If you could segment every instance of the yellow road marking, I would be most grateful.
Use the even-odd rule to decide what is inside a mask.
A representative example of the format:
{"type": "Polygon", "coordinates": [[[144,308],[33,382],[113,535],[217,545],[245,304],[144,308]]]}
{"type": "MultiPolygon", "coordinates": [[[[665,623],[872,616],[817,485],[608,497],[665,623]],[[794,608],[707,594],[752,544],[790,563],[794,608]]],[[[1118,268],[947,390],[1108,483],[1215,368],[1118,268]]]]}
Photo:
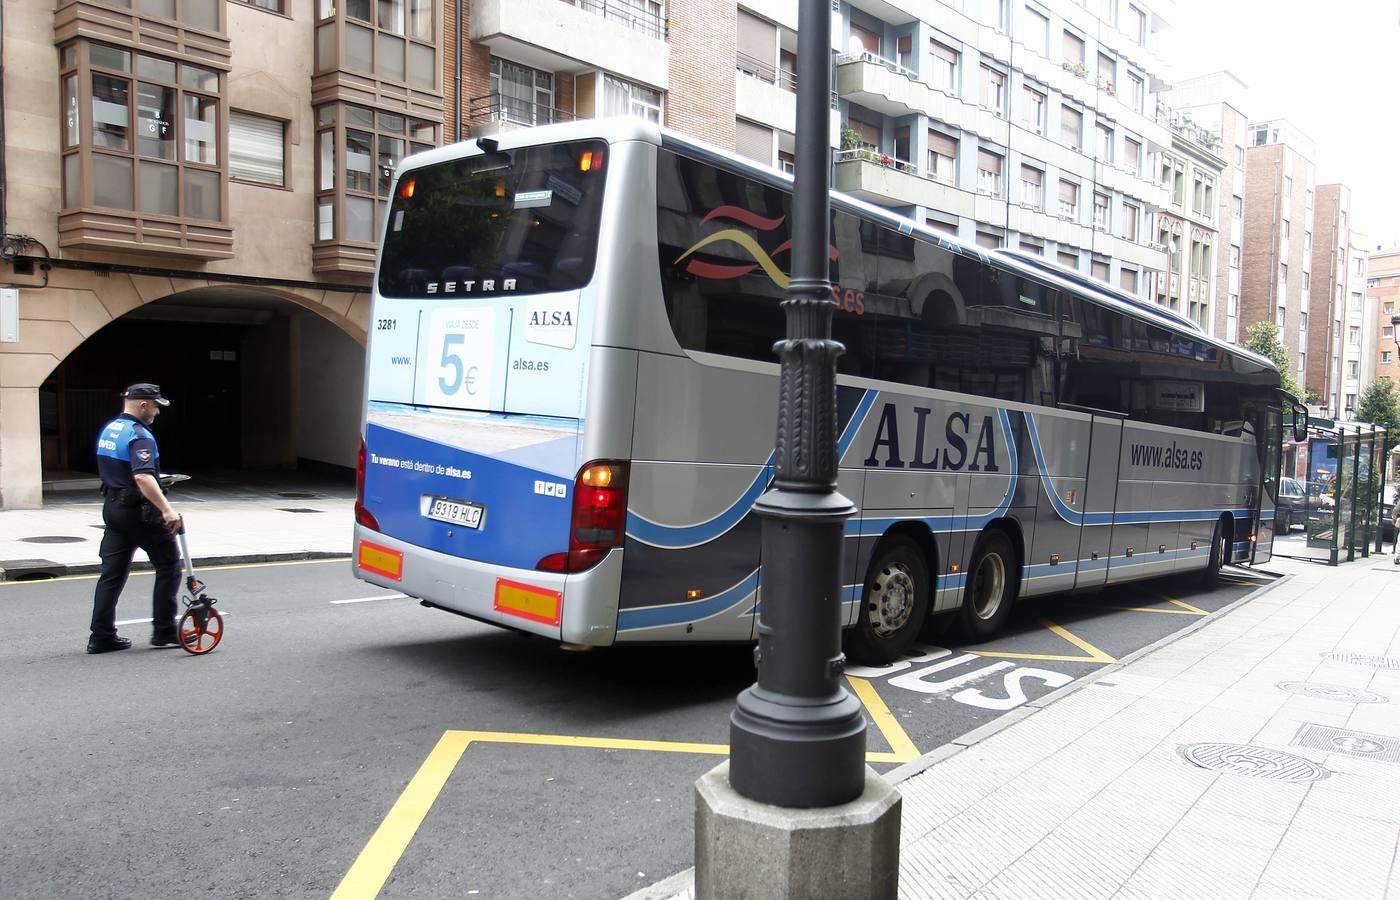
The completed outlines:
{"type": "Polygon", "coordinates": [[[1060,625],[1040,618],[1039,623],[1057,635],[1085,652],[1086,656],[1078,656],[1055,654],[1044,654],[1000,651],[987,651],[968,648],[962,648],[964,652],[987,658],[1090,663],[1112,663],[1117,661],[1096,647],[1071,633],[1060,625]]]}
{"type": "Polygon", "coordinates": [[[1062,638],[1084,651],[1094,661],[1108,663],[1116,662],[1115,659],[1093,645],[1073,634],[1063,627],[1046,619],[1037,620],[1045,627],[1062,638]]]}
{"type": "Polygon", "coordinates": [[[869,680],[847,675],[847,679],[858,699],[862,702],[874,723],[884,737],[892,752],[900,762],[910,761],[918,757],[919,752],[881,698],[869,680]]]}
{"type": "Polygon", "coordinates": [[[1166,601],[1180,607],[1184,610],[1190,613],[1201,616],[1207,616],[1211,613],[1193,605],[1178,599],[1167,597],[1166,601]]]}
{"type": "MultiPolygon", "coordinates": [[[[347,556],[304,560],[289,560],[253,563],[238,563],[207,566],[200,566],[197,572],[218,571],[257,568],[310,565],[330,563],[347,563],[351,560],[347,556]]],[[[98,572],[84,575],[75,575],[46,578],[0,581],[0,588],[11,586],[30,586],[72,581],[96,580],[100,576],[98,572]]],[[[149,577],[155,574],[153,570],[140,570],[130,572],[130,577],[149,577]]]]}
{"type": "Polygon", "coordinates": [[[1116,606],[1108,608],[1117,610],[1144,613],[1188,615],[1196,615],[1201,616],[1209,614],[1202,611],[1198,612],[1181,609],[1168,609],[1145,607],[1130,607],[1116,606]]]}

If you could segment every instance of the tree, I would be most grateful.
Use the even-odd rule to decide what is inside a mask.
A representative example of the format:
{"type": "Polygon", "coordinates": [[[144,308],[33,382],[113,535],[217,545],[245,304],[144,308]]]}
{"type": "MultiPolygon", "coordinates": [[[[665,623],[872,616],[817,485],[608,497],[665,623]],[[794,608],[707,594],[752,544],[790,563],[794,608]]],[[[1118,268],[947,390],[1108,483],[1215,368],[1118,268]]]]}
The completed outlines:
{"type": "Polygon", "coordinates": [[[1279,371],[1282,389],[1296,397],[1304,398],[1303,392],[1294,380],[1289,363],[1289,353],[1280,339],[1277,325],[1269,321],[1259,321],[1247,327],[1244,347],[1271,360],[1279,371]]]}
{"type": "Polygon", "coordinates": [[[1373,424],[1387,431],[1386,444],[1393,447],[1400,439],[1400,391],[1390,378],[1382,376],[1374,381],[1363,390],[1354,414],[1357,421],[1373,424]]]}

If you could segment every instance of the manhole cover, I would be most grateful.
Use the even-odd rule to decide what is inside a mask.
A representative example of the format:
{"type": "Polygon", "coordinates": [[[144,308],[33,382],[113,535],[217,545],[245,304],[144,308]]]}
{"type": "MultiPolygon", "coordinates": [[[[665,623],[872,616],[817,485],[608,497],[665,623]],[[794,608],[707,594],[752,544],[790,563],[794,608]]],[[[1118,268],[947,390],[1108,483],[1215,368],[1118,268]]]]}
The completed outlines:
{"type": "Polygon", "coordinates": [[[39,536],[20,538],[22,542],[41,544],[57,544],[82,542],[88,539],[79,536],[59,535],[44,535],[39,536]]]}
{"type": "Polygon", "coordinates": [[[277,496],[289,499],[312,499],[316,497],[316,493],[306,492],[286,491],[288,492],[278,492],[277,496]]]}
{"type": "Polygon", "coordinates": [[[1179,751],[1183,758],[1194,765],[1209,770],[1290,783],[1308,783],[1326,778],[1330,773],[1321,766],[1297,756],[1263,747],[1239,744],[1210,742],[1183,745],[1179,751]]]}
{"type": "Polygon", "coordinates": [[[1390,763],[1400,763],[1400,740],[1389,737],[1341,729],[1335,727],[1306,723],[1299,731],[1292,743],[1297,746],[1390,763]]]}
{"type": "Polygon", "coordinates": [[[1373,668],[1390,669],[1400,669],[1400,658],[1386,657],[1364,654],[1336,652],[1326,652],[1321,654],[1325,659],[1373,668]]]}
{"type": "Polygon", "coordinates": [[[1312,682],[1285,681],[1275,684],[1279,689],[1305,697],[1357,704],[1386,703],[1388,698],[1370,691],[1329,684],[1312,682]]]}
{"type": "Polygon", "coordinates": [[[291,513],[320,513],[324,511],[311,508],[299,508],[279,508],[279,510],[291,513]]]}

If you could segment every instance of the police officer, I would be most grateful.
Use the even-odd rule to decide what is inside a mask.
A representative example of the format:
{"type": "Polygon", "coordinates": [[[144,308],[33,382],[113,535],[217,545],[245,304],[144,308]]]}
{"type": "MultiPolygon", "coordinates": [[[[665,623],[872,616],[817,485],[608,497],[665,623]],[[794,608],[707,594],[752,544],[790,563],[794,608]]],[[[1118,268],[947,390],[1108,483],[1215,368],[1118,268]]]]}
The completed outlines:
{"type": "Polygon", "coordinates": [[[137,383],[123,391],[124,412],[103,426],[97,437],[97,466],[102,483],[104,534],[100,549],[101,573],[96,588],[87,653],[103,653],[130,648],[131,640],[117,636],[114,617],[118,598],[127,579],[135,548],[145,551],[155,570],[152,646],[178,646],[176,622],[179,557],[174,535],[180,530],[181,520],[163,495],[159,483],[159,450],[149,427],[162,409],[170,404],[157,384],[137,383]]]}

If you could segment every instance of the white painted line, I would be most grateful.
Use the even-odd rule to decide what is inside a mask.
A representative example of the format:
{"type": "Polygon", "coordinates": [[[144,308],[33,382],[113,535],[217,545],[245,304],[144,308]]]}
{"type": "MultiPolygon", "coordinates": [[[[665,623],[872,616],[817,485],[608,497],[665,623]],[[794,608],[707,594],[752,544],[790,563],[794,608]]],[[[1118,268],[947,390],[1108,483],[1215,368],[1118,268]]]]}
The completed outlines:
{"type": "Polygon", "coordinates": [[[392,599],[407,599],[406,595],[399,593],[383,595],[369,597],[345,599],[329,601],[332,605],[350,604],[392,599]]]}

